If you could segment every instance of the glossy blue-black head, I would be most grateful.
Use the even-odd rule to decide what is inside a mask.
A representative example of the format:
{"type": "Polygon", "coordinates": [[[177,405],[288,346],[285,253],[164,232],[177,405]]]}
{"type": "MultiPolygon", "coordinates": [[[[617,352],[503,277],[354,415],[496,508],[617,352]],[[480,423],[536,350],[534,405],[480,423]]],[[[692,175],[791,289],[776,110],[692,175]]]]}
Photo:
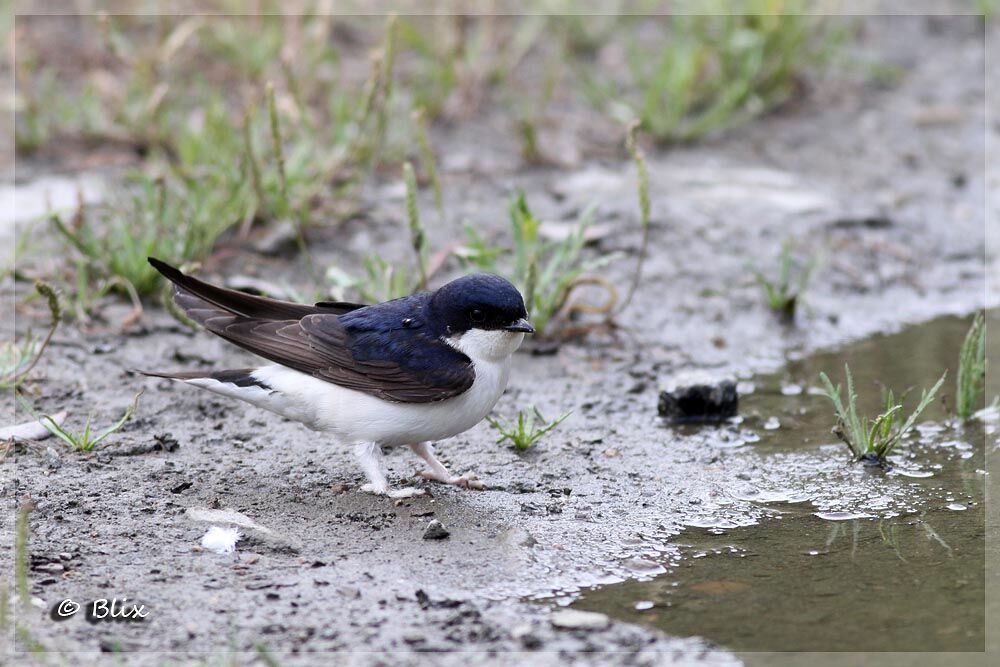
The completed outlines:
{"type": "Polygon", "coordinates": [[[443,324],[451,334],[462,333],[473,329],[492,330],[504,330],[514,332],[535,333],[528,319],[523,299],[518,290],[508,281],[501,277],[490,274],[475,274],[456,279],[440,288],[432,297],[430,307],[437,321],[443,324]]]}

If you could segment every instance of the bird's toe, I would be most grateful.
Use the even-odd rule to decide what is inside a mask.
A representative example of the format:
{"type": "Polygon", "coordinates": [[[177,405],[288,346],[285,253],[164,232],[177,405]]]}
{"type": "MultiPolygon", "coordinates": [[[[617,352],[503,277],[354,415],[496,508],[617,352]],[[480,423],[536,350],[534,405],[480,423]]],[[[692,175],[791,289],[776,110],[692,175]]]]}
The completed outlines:
{"type": "Polygon", "coordinates": [[[481,490],[485,489],[485,485],[479,480],[476,474],[470,472],[460,476],[444,475],[437,474],[433,471],[426,470],[416,473],[421,477],[428,480],[444,484],[451,485],[466,489],[481,490]]]}
{"type": "Polygon", "coordinates": [[[426,495],[428,493],[423,489],[412,487],[407,487],[407,488],[392,490],[387,493],[390,498],[401,499],[409,498],[426,495]]]}
{"type": "Polygon", "coordinates": [[[464,475],[452,478],[450,483],[465,489],[478,490],[483,490],[485,486],[477,477],[474,473],[468,473],[464,475]]]}

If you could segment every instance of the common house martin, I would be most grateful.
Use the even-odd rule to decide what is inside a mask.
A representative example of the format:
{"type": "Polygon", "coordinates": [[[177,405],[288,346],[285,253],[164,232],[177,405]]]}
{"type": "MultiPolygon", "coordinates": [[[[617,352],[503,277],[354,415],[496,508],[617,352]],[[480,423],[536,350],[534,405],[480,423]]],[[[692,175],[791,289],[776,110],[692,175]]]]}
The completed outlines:
{"type": "Polygon", "coordinates": [[[455,477],[435,456],[431,443],[467,431],[488,415],[507,386],[512,357],[526,334],[534,333],[521,295],[511,283],[497,275],[477,274],[458,278],[435,291],[423,292],[373,305],[342,302],[321,302],[311,305],[276,300],[216,286],[190,276],[153,257],[149,263],[174,285],[174,301],[191,319],[222,338],[274,363],[246,369],[197,372],[141,372],[150,376],[174,379],[226,396],[237,398],[301,423],[314,430],[330,433],[339,444],[351,445],[369,481],[362,490],[397,498],[423,494],[421,488],[390,489],[382,465],[382,447],[405,445],[425,461],[429,469],[419,473],[429,480],[470,488],[484,488],[473,473],[455,477]]]}

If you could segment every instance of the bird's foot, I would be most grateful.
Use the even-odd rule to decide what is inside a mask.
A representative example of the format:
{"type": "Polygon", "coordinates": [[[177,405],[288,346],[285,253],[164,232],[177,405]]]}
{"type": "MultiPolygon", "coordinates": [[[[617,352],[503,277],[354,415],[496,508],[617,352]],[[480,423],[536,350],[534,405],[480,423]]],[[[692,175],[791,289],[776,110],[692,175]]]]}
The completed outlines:
{"type": "Polygon", "coordinates": [[[381,487],[370,483],[362,486],[360,490],[364,492],[371,493],[375,495],[380,495],[395,499],[402,499],[428,495],[424,489],[413,487],[409,487],[398,489],[390,489],[386,487],[381,487]]]}
{"type": "Polygon", "coordinates": [[[457,486],[461,488],[477,490],[482,490],[486,488],[483,482],[479,481],[476,475],[470,472],[460,476],[444,475],[440,475],[432,471],[422,471],[417,473],[422,477],[431,481],[457,486]]]}

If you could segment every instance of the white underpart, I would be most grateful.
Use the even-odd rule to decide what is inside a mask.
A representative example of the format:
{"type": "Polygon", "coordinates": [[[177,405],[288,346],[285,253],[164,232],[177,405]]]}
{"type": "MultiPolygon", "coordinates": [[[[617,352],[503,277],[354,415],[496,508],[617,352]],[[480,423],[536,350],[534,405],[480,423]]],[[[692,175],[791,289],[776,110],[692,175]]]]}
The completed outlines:
{"type": "Polygon", "coordinates": [[[394,446],[440,440],[463,432],[476,425],[491,411],[507,386],[512,355],[523,341],[524,333],[474,329],[447,339],[447,343],[464,353],[474,362],[475,382],[467,391],[450,399],[427,403],[403,403],[386,401],[364,393],[342,387],[280,365],[269,365],[254,371],[252,376],[272,389],[254,386],[240,387],[210,379],[194,379],[187,382],[219,394],[240,399],[304,424],[311,429],[329,432],[344,445],[359,445],[355,450],[375,493],[387,493],[388,486],[381,468],[381,456],[377,446],[394,446]]]}

